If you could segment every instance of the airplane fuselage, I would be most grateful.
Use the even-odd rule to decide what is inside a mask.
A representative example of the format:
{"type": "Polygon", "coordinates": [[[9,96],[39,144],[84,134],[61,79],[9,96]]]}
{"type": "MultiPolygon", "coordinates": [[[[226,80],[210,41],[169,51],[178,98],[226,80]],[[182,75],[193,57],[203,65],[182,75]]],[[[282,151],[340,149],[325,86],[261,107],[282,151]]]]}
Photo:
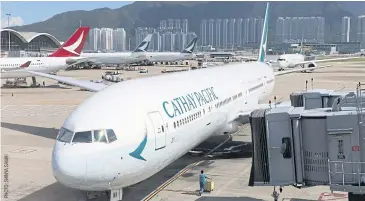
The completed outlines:
{"type": "Polygon", "coordinates": [[[191,59],[193,58],[193,54],[176,52],[146,52],[146,55],[149,61],[154,62],[166,62],[182,60],[186,60],[191,59]]]}
{"type": "Polygon", "coordinates": [[[89,63],[96,64],[103,64],[107,65],[118,64],[127,64],[141,61],[146,60],[146,57],[144,52],[137,53],[127,52],[116,52],[114,53],[83,53],[79,56],[86,58],[87,59],[89,63]]]}
{"type": "Polygon", "coordinates": [[[177,73],[126,81],[112,85],[93,95],[80,105],[66,120],[62,129],[66,129],[72,132],[80,132],[105,129],[110,129],[115,133],[117,140],[111,143],[94,142],[90,143],[73,143],[56,141],[52,158],[52,165],[55,178],[61,183],[72,188],[91,191],[97,191],[117,189],[135,184],[150,177],[213,135],[218,134],[223,134],[224,130],[237,116],[240,112],[249,110],[258,107],[260,101],[268,97],[274,87],[275,79],[272,68],[265,63],[253,62],[228,65],[223,67],[215,67],[187,72],[177,73]]]}
{"type": "Polygon", "coordinates": [[[300,54],[282,54],[284,55],[280,55],[278,59],[278,67],[281,68],[292,68],[296,67],[296,64],[300,62],[303,62],[305,59],[304,55],[300,54]]]}
{"type": "Polygon", "coordinates": [[[0,58],[1,76],[2,79],[11,78],[15,78],[30,77],[35,76],[25,71],[32,71],[46,73],[50,73],[65,69],[69,66],[66,62],[67,59],[72,59],[72,57],[21,57],[17,58],[0,58]],[[31,61],[29,67],[22,68],[18,66],[20,66],[28,61],[31,61]]]}

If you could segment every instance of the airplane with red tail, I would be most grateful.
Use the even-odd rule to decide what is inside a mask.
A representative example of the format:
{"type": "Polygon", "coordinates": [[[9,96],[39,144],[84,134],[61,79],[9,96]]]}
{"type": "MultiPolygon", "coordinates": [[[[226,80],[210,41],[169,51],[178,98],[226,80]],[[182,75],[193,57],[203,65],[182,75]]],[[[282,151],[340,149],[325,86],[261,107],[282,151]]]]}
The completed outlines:
{"type": "Polygon", "coordinates": [[[34,74],[27,73],[29,71],[34,71],[44,73],[54,73],[67,68],[71,65],[77,64],[77,61],[83,59],[80,56],[89,32],[90,28],[84,26],[78,28],[71,36],[68,40],[61,45],[56,51],[47,57],[26,57],[4,58],[0,58],[1,79],[8,78],[16,78],[33,77],[34,74]]]}

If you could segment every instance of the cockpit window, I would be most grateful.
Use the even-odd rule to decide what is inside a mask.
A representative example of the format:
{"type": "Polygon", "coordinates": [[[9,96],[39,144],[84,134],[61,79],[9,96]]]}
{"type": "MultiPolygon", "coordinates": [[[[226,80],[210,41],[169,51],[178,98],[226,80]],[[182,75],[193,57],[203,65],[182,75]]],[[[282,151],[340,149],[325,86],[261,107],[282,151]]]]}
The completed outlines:
{"type": "Polygon", "coordinates": [[[94,141],[97,142],[102,142],[107,143],[106,133],[105,130],[96,130],[92,133],[94,133],[94,141]]]}
{"type": "Polygon", "coordinates": [[[107,130],[107,134],[109,142],[110,143],[116,140],[117,140],[116,136],[113,130],[111,129],[107,129],[106,132],[107,130]]]}
{"type": "Polygon", "coordinates": [[[70,131],[66,129],[62,128],[61,128],[59,132],[59,135],[57,139],[58,141],[70,143],[71,140],[73,136],[73,132],[70,131]]]}
{"type": "Polygon", "coordinates": [[[91,131],[85,131],[83,132],[76,132],[73,138],[72,142],[75,143],[91,143],[92,141],[92,136],[91,131]]]}
{"type": "Polygon", "coordinates": [[[279,58],[278,61],[285,61],[285,59],[283,58],[279,58]]]}

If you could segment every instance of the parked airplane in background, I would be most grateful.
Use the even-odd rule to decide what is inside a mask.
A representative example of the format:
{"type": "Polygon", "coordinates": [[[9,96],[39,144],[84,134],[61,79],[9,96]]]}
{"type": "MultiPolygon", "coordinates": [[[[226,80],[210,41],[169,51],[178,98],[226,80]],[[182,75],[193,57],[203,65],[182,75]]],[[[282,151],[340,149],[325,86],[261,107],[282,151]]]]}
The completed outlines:
{"type": "MultiPolygon", "coordinates": [[[[28,71],[32,71],[46,73],[54,73],[60,70],[65,69],[71,65],[70,61],[76,61],[80,59],[80,54],[83,48],[90,29],[89,27],[79,27],[67,41],[58,49],[48,57],[26,57],[4,58],[0,58],[1,78],[15,78],[34,77],[34,74],[28,73],[28,71]],[[24,64],[28,62],[30,63],[26,66],[24,64]]],[[[32,81],[35,82],[35,79],[32,81]]]]}
{"type": "Polygon", "coordinates": [[[180,52],[146,52],[147,57],[150,62],[165,62],[182,60],[186,60],[191,59],[194,57],[193,52],[197,42],[198,38],[194,38],[193,40],[189,42],[185,49],[180,52]]]}
{"type": "Polygon", "coordinates": [[[100,65],[105,64],[103,65],[114,64],[126,64],[138,62],[142,61],[147,60],[145,53],[146,53],[152,37],[152,34],[148,34],[144,39],[137,47],[133,52],[126,52],[104,53],[82,53],[80,56],[84,58],[76,63],[86,63],[89,65],[100,65]]]}
{"type": "MultiPolygon", "coordinates": [[[[306,64],[308,69],[309,68],[317,67],[317,63],[322,62],[336,61],[341,60],[345,60],[355,58],[353,57],[347,57],[337,58],[318,60],[305,60],[309,58],[310,57],[306,57],[303,53],[303,49],[302,51],[303,44],[301,42],[301,48],[299,53],[291,54],[286,54],[280,55],[278,59],[277,60],[278,67],[280,71],[281,71],[287,68],[294,68],[300,66],[304,69],[306,64]]],[[[306,70],[301,71],[304,72],[306,72],[306,70]]]]}
{"type": "Polygon", "coordinates": [[[231,64],[221,67],[205,68],[199,70],[168,74],[120,82],[109,86],[102,83],[95,83],[36,72],[31,73],[97,92],[77,107],[66,120],[60,130],[55,143],[52,156],[52,163],[53,173],[57,181],[69,187],[89,191],[108,191],[111,201],[122,200],[122,188],[135,184],[150,177],[213,135],[234,133],[237,129],[237,125],[255,109],[269,107],[269,105],[262,105],[258,102],[269,96],[273,89],[275,82],[275,76],[297,72],[303,69],[295,69],[279,72],[275,72],[265,61],[268,26],[268,18],[269,2],[267,4],[258,61],[246,63],[231,64]]]}

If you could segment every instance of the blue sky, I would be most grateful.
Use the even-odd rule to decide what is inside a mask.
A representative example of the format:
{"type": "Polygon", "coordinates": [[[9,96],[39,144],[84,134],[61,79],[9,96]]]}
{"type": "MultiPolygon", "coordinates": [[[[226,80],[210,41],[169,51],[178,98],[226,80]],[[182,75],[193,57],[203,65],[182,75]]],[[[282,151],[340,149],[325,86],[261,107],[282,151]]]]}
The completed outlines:
{"type": "Polygon", "coordinates": [[[10,21],[11,26],[18,25],[24,25],[46,20],[57,14],[68,11],[79,10],[91,10],[106,7],[114,9],[115,8],[119,8],[125,5],[132,3],[132,1],[32,1],[14,1],[10,2],[2,1],[1,4],[1,17],[2,27],[7,26],[7,18],[6,13],[10,13],[12,17],[10,21]]]}

